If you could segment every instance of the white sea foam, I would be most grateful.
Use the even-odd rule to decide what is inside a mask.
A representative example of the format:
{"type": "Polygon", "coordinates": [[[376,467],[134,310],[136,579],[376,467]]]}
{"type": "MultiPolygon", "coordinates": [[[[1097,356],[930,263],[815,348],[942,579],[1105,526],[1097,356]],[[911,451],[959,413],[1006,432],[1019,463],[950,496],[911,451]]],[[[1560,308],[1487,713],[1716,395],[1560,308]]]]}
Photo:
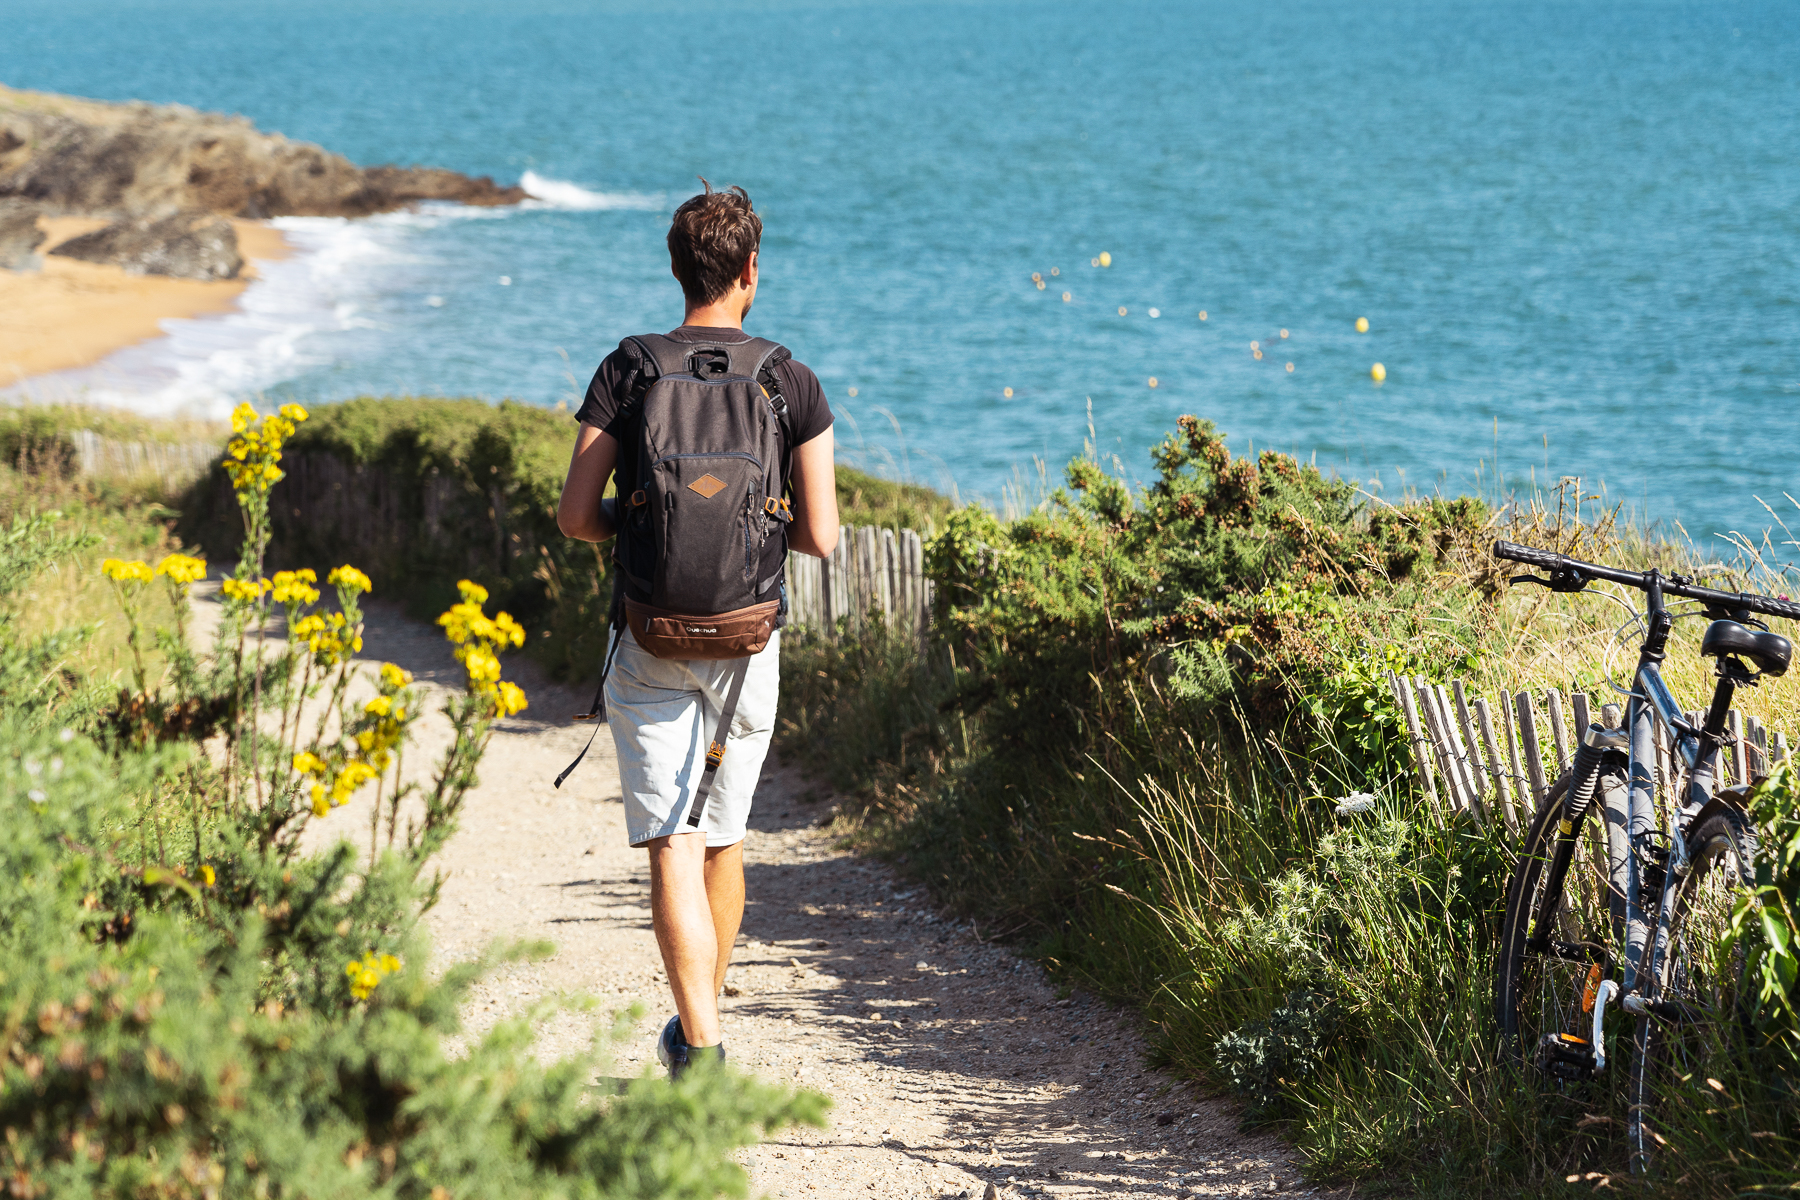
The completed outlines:
{"type": "Polygon", "coordinates": [[[546,208],[575,211],[626,210],[653,211],[665,206],[665,196],[661,193],[609,192],[594,191],[574,183],[544,177],[528,169],[522,175],[520,185],[530,197],[521,207],[528,208],[546,208]]]}
{"type": "MultiPolygon", "coordinates": [[[[414,209],[361,218],[286,217],[272,221],[295,251],[288,259],[257,263],[258,277],[242,292],[237,309],[224,315],[161,321],[164,336],[118,351],[93,366],[38,376],[0,391],[0,400],[79,403],[129,408],[147,415],[224,416],[235,403],[327,363],[343,346],[346,331],[383,329],[370,315],[390,295],[425,282],[409,245],[418,233],[452,222],[504,219],[522,209],[577,211],[659,209],[661,195],[600,192],[526,172],[521,183],[533,197],[517,207],[477,207],[429,202],[414,209]]],[[[436,308],[446,302],[435,293],[423,301],[436,308]]]]}
{"type": "Polygon", "coordinates": [[[418,214],[392,214],[358,221],[339,218],[280,218],[273,222],[295,251],[289,258],[257,263],[258,277],[242,292],[237,310],[221,316],[162,321],[164,336],[117,352],[96,365],[34,378],[7,390],[6,397],[127,407],[148,415],[186,414],[218,417],[239,400],[291,377],[318,361],[307,353],[307,338],[321,331],[367,328],[374,324],[358,314],[395,264],[408,261],[403,246],[405,221],[389,219],[418,214]]]}

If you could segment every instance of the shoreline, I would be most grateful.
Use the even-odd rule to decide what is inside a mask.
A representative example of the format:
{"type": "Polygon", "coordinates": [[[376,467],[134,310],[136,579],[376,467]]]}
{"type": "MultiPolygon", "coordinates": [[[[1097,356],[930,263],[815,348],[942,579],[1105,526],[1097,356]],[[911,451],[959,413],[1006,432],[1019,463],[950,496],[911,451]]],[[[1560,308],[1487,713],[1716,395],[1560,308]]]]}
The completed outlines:
{"type": "Polygon", "coordinates": [[[0,326],[0,389],[12,388],[40,376],[91,366],[124,349],[166,336],[163,321],[227,314],[237,310],[240,296],[259,276],[257,264],[289,258],[295,249],[269,221],[231,217],[246,265],[239,279],[214,282],[131,274],[121,268],[48,255],[49,249],[71,238],[106,225],[105,220],[79,217],[40,217],[47,239],[38,249],[43,266],[31,271],[0,271],[0,311],[8,314],[0,326]]]}

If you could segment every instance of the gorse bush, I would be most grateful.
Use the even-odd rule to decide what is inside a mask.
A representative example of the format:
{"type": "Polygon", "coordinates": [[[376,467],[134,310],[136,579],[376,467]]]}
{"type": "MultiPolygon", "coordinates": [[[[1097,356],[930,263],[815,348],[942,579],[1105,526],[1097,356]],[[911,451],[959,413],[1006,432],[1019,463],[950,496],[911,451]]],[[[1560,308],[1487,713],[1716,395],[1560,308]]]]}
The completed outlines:
{"type": "MultiPolygon", "coordinates": [[[[85,722],[60,690],[34,685],[58,647],[6,638],[0,732],[0,904],[5,910],[0,1042],[0,1164],[13,1197],[707,1196],[744,1193],[746,1178],[729,1153],[768,1128],[819,1117],[823,1097],[785,1093],[723,1070],[672,1085],[644,1078],[609,1097],[591,1088],[605,1036],[587,1054],[547,1066],[531,1058],[531,1028],[552,1005],[499,1025],[453,1058],[444,1049],[472,983],[498,958],[543,952],[524,945],[430,976],[418,920],[438,894],[430,857],[454,829],[495,720],[527,702],[498,660],[524,640],[524,629],[469,580],[440,621],[463,669],[464,687],[441,702],[453,736],[429,775],[402,772],[410,727],[431,697],[395,665],[363,672],[360,600],[373,581],[348,563],[328,573],[323,590],[311,569],[261,573],[285,445],[306,413],[294,406],[264,418],[240,409],[226,460],[244,527],[236,572],[221,584],[223,620],[209,654],[192,650],[183,631],[142,627],[144,600],[165,588],[181,603],[206,566],[187,554],[105,563],[131,628],[129,684],[85,722]],[[372,813],[366,852],[345,840],[307,854],[301,833],[361,794],[372,813]],[[287,635],[273,648],[263,632],[278,615],[287,635]]],[[[71,548],[44,520],[16,524],[2,551],[27,569],[71,548]]]]}

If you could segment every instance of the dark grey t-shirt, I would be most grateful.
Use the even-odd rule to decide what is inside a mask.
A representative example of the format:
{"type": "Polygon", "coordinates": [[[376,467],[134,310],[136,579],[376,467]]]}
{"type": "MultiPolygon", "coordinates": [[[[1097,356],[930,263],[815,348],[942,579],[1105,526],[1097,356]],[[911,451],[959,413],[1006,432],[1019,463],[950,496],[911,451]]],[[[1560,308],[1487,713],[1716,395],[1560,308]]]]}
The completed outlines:
{"type": "MultiPolygon", "coordinates": [[[[813,370],[790,358],[774,368],[788,411],[781,423],[784,448],[783,479],[787,477],[792,451],[830,428],[834,420],[821,386],[813,370]]],[[[578,422],[598,427],[619,440],[619,460],[614,472],[621,481],[635,477],[636,438],[628,437],[619,416],[625,396],[621,393],[630,362],[617,348],[602,361],[591,382],[576,418],[578,422]]],[[[685,325],[670,332],[671,339],[688,342],[739,343],[750,340],[750,336],[737,329],[685,325]]],[[[618,491],[627,492],[632,488],[622,484],[618,491]]]]}

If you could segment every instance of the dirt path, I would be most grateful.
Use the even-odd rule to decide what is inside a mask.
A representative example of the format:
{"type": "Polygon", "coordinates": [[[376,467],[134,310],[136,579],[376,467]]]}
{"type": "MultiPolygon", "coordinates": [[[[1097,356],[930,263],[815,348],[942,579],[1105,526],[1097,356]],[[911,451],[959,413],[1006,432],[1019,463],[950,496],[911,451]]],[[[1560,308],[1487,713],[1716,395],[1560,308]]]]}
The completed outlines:
{"type": "MultiPolygon", "coordinates": [[[[746,846],[748,907],[722,1006],[731,1061],[768,1078],[819,1089],[835,1100],[827,1129],[790,1131],[745,1152],[754,1194],[790,1197],[983,1197],[991,1184],[1001,1195],[1181,1197],[1307,1191],[1278,1139],[1238,1134],[1234,1108],[1147,1069],[1124,1016],[1080,994],[1060,1000],[1037,966],[980,940],[967,924],[943,920],[885,865],[845,852],[822,824],[831,800],[797,771],[770,763],[758,793],[746,846]]],[[[544,937],[557,945],[552,958],[501,968],[478,987],[466,1021],[472,1033],[559,991],[590,992],[611,1007],[641,1004],[646,1013],[617,1050],[611,1072],[624,1078],[655,1068],[654,1039],[672,1009],[650,927],[645,856],[627,846],[611,742],[604,729],[577,773],[558,792],[551,782],[582,746],[586,730],[566,723],[590,698],[547,682],[516,657],[505,669],[526,688],[531,707],[497,729],[457,833],[440,859],[449,881],[428,920],[440,963],[470,957],[497,940],[544,937]]],[[[366,648],[436,686],[455,685],[461,676],[437,630],[376,605],[370,615],[366,648]]],[[[563,1016],[544,1029],[539,1053],[553,1057],[584,1045],[592,1022],[563,1016]]],[[[367,808],[354,804],[318,824],[319,834],[367,842],[367,808]]],[[[422,748],[436,752],[448,737],[441,718],[421,729],[422,748]]]]}

